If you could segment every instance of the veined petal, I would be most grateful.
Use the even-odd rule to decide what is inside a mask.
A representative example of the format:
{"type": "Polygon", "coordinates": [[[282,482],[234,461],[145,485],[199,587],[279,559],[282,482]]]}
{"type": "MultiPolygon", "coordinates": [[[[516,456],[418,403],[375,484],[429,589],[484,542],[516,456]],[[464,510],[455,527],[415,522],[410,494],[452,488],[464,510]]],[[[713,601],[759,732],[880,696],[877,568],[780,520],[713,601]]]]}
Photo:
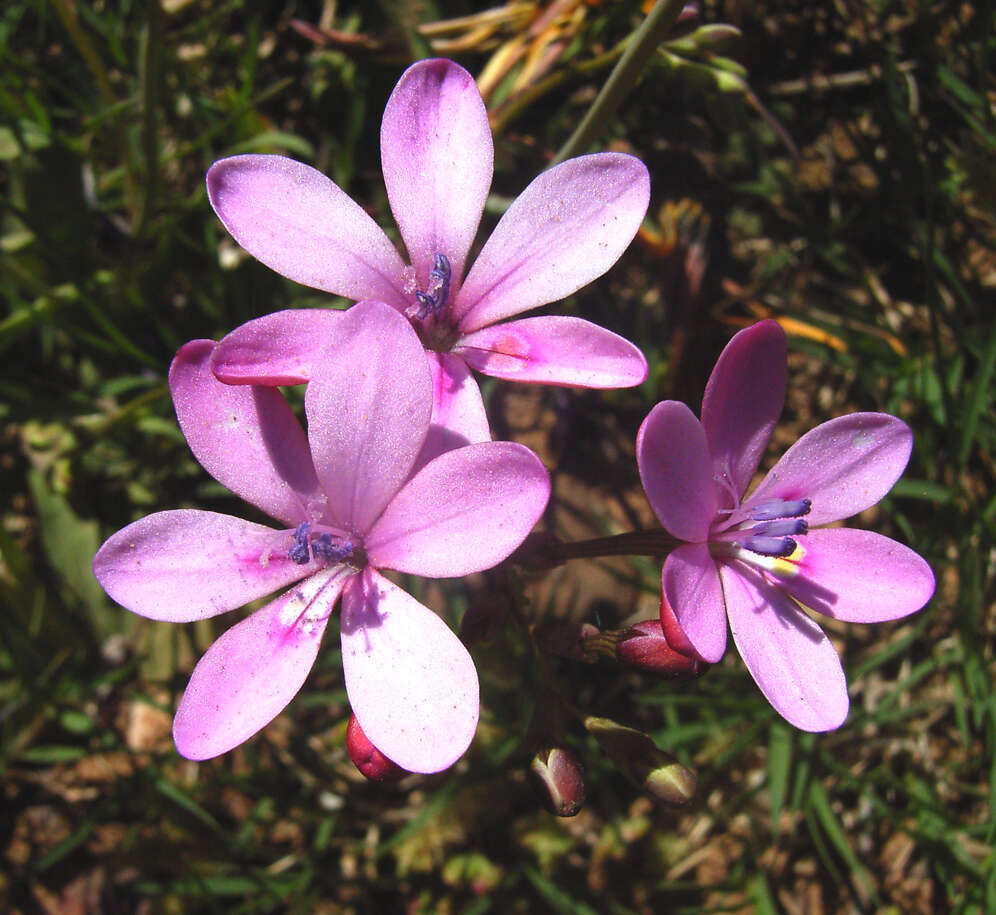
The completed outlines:
{"type": "Polygon", "coordinates": [[[738,498],[746,491],[757,468],[784,405],[786,385],[786,340],[784,331],[775,321],[766,320],[737,333],[725,347],[710,376],[703,399],[702,420],[716,477],[727,480],[738,498]]]}
{"type": "Polygon", "coordinates": [[[847,716],[849,705],[846,680],[835,649],[821,628],[796,606],[785,593],[747,569],[721,564],[720,570],[730,624],[736,646],[753,678],[774,709],[792,725],[806,731],[827,731],[839,727],[847,716]]]}
{"type": "Polygon", "coordinates": [[[626,249],[639,228],[649,203],[649,174],[641,161],[626,154],[604,153],[572,158],[539,175],[509,207],[474,263],[453,304],[451,314],[459,320],[459,328],[465,335],[508,317],[566,297],[607,271],[626,249]]]}
{"type": "Polygon", "coordinates": [[[348,582],[343,598],[341,631],[343,664],[348,700],[365,735],[385,756],[407,771],[429,773],[444,770],[463,755],[475,734],[479,712],[478,677],[471,657],[460,641],[437,615],[369,567],[348,582]]]}
{"type": "Polygon", "coordinates": [[[374,566],[431,577],[455,577],[490,568],[510,555],[521,543],[542,514],[549,498],[550,484],[546,470],[533,452],[518,443],[488,442],[453,450],[439,456],[412,477],[390,502],[366,538],[367,555],[374,566]]]}
{"type": "Polygon", "coordinates": [[[672,536],[691,542],[705,542],[716,510],[716,493],[712,478],[712,467],[704,430],[699,421],[685,405],[676,401],[664,401],[653,407],[638,431],[636,447],[640,476],[649,502],[656,516],[672,536]]]}
{"type": "Polygon", "coordinates": [[[707,545],[697,543],[680,546],[669,554],[662,569],[662,597],[673,611],[679,627],[694,651],[706,662],[715,663],[721,659],[726,650],[727,632],[724,598],[716,563],[711,556],[707,545]]]}
{"type": "Polygon", "coordinates": [[[404,240],[420,286],[424,289],[436,253],[446,254],[452,267],[454,287],[459,282],[468,250],[475,236],[493,176],[493,143],[486,108],[472,76],[460,66],[446,59],[421,60],[404,71],[385,108],[381,130],[381,152],[383,172],[390,205],[404,240]]]}
{"type": "Polygon", "coordinates": [[[224,337],[216,346],[211,358],[211,368],[216,378],[227,384],[252,384],[269,386],[302,384],[309,380],[312,364],[321,352],[334,340],[343,312],[324,308],[279,311],[245,323],[224,337]]]}
{"type": "Polygon", "coordinates": [[[334,355],[313,368],[305,399],[309,438],[317,472],[332,518],[351,533],[364,534],[407,478],[427,434],[432,408],[431,376],[426,355],[410,323],[399,313],[381,302],[362,302],[345,313],[339,324],[339,336],[334,355]]]}
{"type": "Polygon", "coordinates": [[[805,519],[814,527],[850,517],[879,502],[889,491],[906,468],[912,448],[912,433],[905,423],[891,415],[878,413],[855,413],[831,420],[811,430],[795,443],[775,465],[743,505],[745,511],[758,502],[777,498],[789,500],[809,498],[813,507],[805,519]]]}
{"type": "Polygon", "coordinates": [[[271,388],[226,385],[218,381],[211,372],[210,361],[216,343],[208,340],[197,340],[183,345],[174,359],[169,372],[169,384],[179,424],[194,455],[209,474],[232,491],[267,514],[292,526],[308,519],[308,506],[320,497],[315,471],[304,432],[282,394],[271,388]]]}
{"type": "Polygon", "coordinates": [[[403,262],[391,242],[370,216],[326,176],[306,164],[278,155],[240,155],[216,161],[207,172],[208,199],[224,225],[241,246],[268,267],[298,283],[356,300],[376,298],[403,308],[406,300],[402,286],[403,262]]]}
{"type": "Polygon", "coordinates": [[[314,663],[327,622],[344,583],[341,569],[327,569],[318,573],[225,632],[198,661],[177,710],[173,726],[173,738],[179,753],[189,759],[204,760],[223,754],[254,735],[282,711],[300,689],[314,663]]]}
{"type": "Polygon", "coordinates": [[[921,609],[934,594],[935,580],[929,565],[913,550],[878,533],[862,530],[842,528],[813,530],[807,535],[795,538],[806,553],[799,563],[799,574],[794,577],[778,577],[777,582],[784,590],[811,609],[840,620],[862,623],[871,623],[901,618],[921,609]]]}
{"type": "Polygon", "coordinates": [[[442,453],[471,444],[490,441],[491,435],[480,389],[463,359],[453,354],[426,351],[432,376],[433,404],[429,431],[415,464],[416,471],[442,453]]]}
{"type": "Polygon", "coordinates": [[[111,598],[133,612],[155,620],[186,622],[210,617],[229,611],[273,592],[315,571],[313,564],[297,565],[287,557],[292,538],[288,533],[223,514],[194,510],[176,510],[154,513],[118,531],[103,544],[93,560],[94,575],[111,598]]]}
{"type": "Polygon", "coordinates": [[[489,326],[460,338],[453,351],[463,356],[471,367],[487,375],[517,381],[595,388],[613,388],[630,387],[642,383],[647,373],[646,359],[637,347],[623,338],[597,325],[577,318],[552,316],[530,318],[489,326]]]}

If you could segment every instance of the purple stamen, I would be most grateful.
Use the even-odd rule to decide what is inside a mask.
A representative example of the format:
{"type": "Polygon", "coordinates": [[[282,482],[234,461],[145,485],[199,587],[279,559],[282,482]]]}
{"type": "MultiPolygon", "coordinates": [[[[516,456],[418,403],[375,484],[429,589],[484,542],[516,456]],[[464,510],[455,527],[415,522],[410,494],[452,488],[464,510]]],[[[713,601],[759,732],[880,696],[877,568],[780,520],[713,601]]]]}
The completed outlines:
{"type": "Polygon", "coordinates": [[[437,313],[445,306],[449,293],[451,277],[451,266],[446,255],[438,252],[434,259],[434,266],[429,275],[429,282],[425,291],[415,291],[415,297],[419,307],[416,317],[420,320],[437,313]]]}
{"type": "Polygon", "coordinates": [[[774,537],[801,535],[808,533],[808,523],[801,519],[784,519],[786,520],[763,521],[756,524],[750,529],[753,536],[759,536],[763,535],[774,537]]]}
{"type": "Polygon", "coordinates": [[[811,500],[807,499],[792,500],[770,499],[759,503],[751,507],[749,517],[754,521],[764,521],[798,517],[808,514],[811,509],[811,500]]]}
{"type": "Polygon", "coordinates": [[[750,536],[744,541],[743,546],[752,552],[766,556],[783,558],[791,555],[797,549],[797,544],[791,537],[750,536]]]}
{"type": "Polygon", "coordinates": [[[354,546],[351,540],[347,539],[339,544],[334,544],[329,533],[325,532],[311,542],[311,549],[316,559],[328,563],[335,563],[340,562],[351,557],[354,551],[354,546]]]}
{"type": "Polygon", "coordinates": [[[309,554],[308,535],[311,525],[307,522],[303,522],[296,529],[294,535],[294,541],[288,552],[288,558],[297,564],[301,565],[309,563],[309,554]]]}

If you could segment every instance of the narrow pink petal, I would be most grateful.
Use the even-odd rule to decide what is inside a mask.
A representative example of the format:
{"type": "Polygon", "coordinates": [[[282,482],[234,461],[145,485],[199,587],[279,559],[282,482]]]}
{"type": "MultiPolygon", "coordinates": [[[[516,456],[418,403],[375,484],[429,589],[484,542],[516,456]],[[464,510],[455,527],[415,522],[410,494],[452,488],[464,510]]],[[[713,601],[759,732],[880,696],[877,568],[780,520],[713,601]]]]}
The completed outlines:
{"type": "Polygon", "coordinates": [[[348,700],[361,727],[371,743],[397,765],[411,772],[432,773],[447,768],[463,755],[475,734],[479,712],[478,678],[472,659],[463,644],[437,615],[369,567],[360,575],[349,580],[343,598],[341,631],[343,664],[348,700]]]}
{"type": "Polygon", "coordinates": [[[216,344],[208,340],[197,340],[184,345],[174,359],[169,372],[169,383],[180,426],[192,451],[205,470],[226,487],[270,516],[294,526],[309,517],[309,505],[319,498],[318,484],[304,432],[282,394],[274,388],[232,386],[219,382],[211,372],[210,359],[216,344]]]}
{"type": "Polygon", "coordinates": [[[303,384],[309,380],[312,364],[318,356],[334,340],[338,323],[344,314],[331,308],[283,310],[247,322],[225,336],[216,346],[211,358],[211,368],[216,378],[227,384],[253,384],[270,386],[303,384]]]}
{"type": "Polygon", "coordinates": [[[240,155],[216,161],[207,172],[208,198],[225,227],[244,249],[276,272],[305,285],[356,300],[375,297],[403,308],[406,301],[402,284],[403,262],[388,238],[365,211],[323,174],[303,163],[277,155],[240,155]]]}
{"type": "Polygon", "coordinates": [[[831,420],[808,432],[792,446],[776,464],[744,504],[745,509],[761,501],[778,498],[790,500],[808,498],[812,501],[812,510],[806,519],[813,527],[850,517],[879,502],[889,491],[906,468],[912,448],[912,433],[905,423],[890,415],[878,413],[855,413],[831,420]]]}
{"type": "Polygon", "coordinates": [[[716,478],[725,481],[725,488],[732,488],[728,507],[746,491],[757,468],[784,405],[786,385],[786,340],[784,331],[775,321],[765,320],[737,333],[724,348],[710,376],[703,399],[702,417],[716,478]]]}
{"type": "Polygon", "coordinates": [[[473,78],[465,69],[446,59],[421,60],[403,73],[386,106],[381,127],[381,159],[389,201],[420,285],[424,290],[436,253],[445,254],[451,263],[454,287],[459,283],[468,250],[474,239],[493,176],[493,144],[486,109],[473,78]]]}
{"type": "Polygon", "coordinates": [[[673,611],[677,624],[694,651],[704,660],[710,663],[717,663],[726,651],[727,631],[724,597],[716,564],[706,544],[687,544],[676,549],[666,558],[662,571],[662,588],[663,598],[673,611]]]}
{"type": "Polygon", "coordinates": [[[638,385],[646,378],[647,364],[642,352],[633,344],[608,330],[578,318],[553,316],[529,318],[486,327],[459,339],[453,351],[463,356],[471,367],[485,374],[509,380],[594,388],[618,388],[638,385]]]}
{"type": "Polygon", "coordinates": [[[319,480],[327,499],[330,516],[352,533],[364,534],[408,476],[425,439],[432,410],[431,374],[425,352],[409,322],[399,312],[380,302],[361,302],[345,313],[339,324],[340,337],[332,356],[313,368],[305,399],[309,438],[319,480]]]}
{"type": "Polygon", "coordinates": [[[292,542],[292,534],[223,514],[194,510],[176,510],[152,514],[118,531],[101,546],[93,561],[94,575],[111,598],[130,610],[151,619],[184,622],[207,618],[236,608],[271,593],[315,571],[313,564],[297,565],[287,555],[292,542]]]}
{"type": "Polygon", "coordinates": [[[839,727],[848,715],[849,701],[845,676],[835,649],[820,627],[798,608],[783,591],[749,571],[721,564],[720,571],[731,629],[738,650],[752,676],[771,705],[792,725],[806,731],[826,731],[839,727]]]}
{"type": "Polygon", "coordinates": [[[188,759],[201,760],[218,756],[246,741],[279,714],[299,691],[313,665],[333,606],[342,588],[343,576],[339,568],[321,571],[225,632],[207,651],[196,666],[176,712],[172,732],[178,752],[188,759]]]}
{"type": "Polygon", "coordinates": [[[664,401],[652,408],[639,430],[636,443],[637,457],[641,480],[653,511],[662,524],[674,537],[691,542],[705,542],[716,510],[716,495],[712,477],[712,468],[704,431],[699,421],[684,404],[676,401],[664,401]]]}
{"type": "Polygon", "coordinates": [[[564,298],[606,272],[626,249],[639,228],[649,203],[649,175],[644,164],[634,157],[617,153],[603,153],[570,159],[539,175],[519,196],[504,215],[472,267],[453,304],[452,312],[464,334],[536,307],[564,298]]]}
{"type": "Polygon", "coordinates": [[[415,465],[416,471],[444,452],[475,443],[491,441],[491,434],[480,389],[463,359],[456,355],[426,351],[432,376],[433,406],[429,431],[415,465]]]}
{"type": "Polygon", "coordinates": [[[394,497],[365,539],[369,560],[374,566],[431,577],[455,577],[493,567],[517,548],[541,516],[549,498],[550,484],[547,472],[535,454],[519,443],[487,442],[447,452],[423,467],[394,497]]]}
{"type": "Polygon", "coordinates": [[[878,533],[862,530],[842,528],[815,530],[796,539],[805,552],[796,578],[778,577],[778,583],[787,592],[809,608],[837,619],[851,622],[870,623],[901,618],[921,609],[932,596],[935,588],[934,576],[928,564],[913,550],[878,533]]]}

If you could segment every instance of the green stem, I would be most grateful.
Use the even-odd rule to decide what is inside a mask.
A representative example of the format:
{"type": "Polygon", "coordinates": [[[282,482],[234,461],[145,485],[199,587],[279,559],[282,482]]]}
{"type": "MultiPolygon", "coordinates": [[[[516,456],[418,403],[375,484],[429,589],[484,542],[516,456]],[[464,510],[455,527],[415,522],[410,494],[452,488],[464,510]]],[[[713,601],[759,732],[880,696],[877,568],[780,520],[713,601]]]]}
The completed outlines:
{"type": "Polygon", "coordinates": [[[553,162],[555,164],[585,152],[613,118],[620,103],[639,78],[651,56],[673,27],[684,4],[684,0],[659,0],[632,37],[625,51],[577,128],[557,154],[553,162]]]}
{"type": "Polygon", "coordinates": [[[616,555],[665,556],[682,543],[663,530],[629,532],[617,535],[572,542],[556,542],[548,546],[552,558],[559,562],[577,558],[593,558],[616,555]]]}

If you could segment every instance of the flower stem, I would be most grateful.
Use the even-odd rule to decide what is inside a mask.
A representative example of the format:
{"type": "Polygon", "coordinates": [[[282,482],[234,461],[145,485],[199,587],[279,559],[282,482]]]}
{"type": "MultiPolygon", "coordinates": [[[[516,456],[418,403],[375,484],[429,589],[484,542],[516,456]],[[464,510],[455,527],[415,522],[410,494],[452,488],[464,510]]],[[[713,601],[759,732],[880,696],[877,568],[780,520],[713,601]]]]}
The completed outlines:
{"type": "Polygon", "coordinates": [[[682,543],[661,529],[642,531],[635,531],[611,536],[571,542],[564,542],[551,535],[540,534],[526,540],[514,558],[521,564],[533,570],[542,570],[552,568],[572,559],[624,555],[665,556],[682,543]]]}
{"type": "Polygon", "coordinates": [[[574,156],[584,153],[613,117],[621,101],[637,81],[651,56],[672,28],[684,5],[684,0],[658,0],[644,21],[632,36],[625,51],[609,76],[595,100],[574,132],[558,152],[552,164],[556,164],[574,156]]]}

